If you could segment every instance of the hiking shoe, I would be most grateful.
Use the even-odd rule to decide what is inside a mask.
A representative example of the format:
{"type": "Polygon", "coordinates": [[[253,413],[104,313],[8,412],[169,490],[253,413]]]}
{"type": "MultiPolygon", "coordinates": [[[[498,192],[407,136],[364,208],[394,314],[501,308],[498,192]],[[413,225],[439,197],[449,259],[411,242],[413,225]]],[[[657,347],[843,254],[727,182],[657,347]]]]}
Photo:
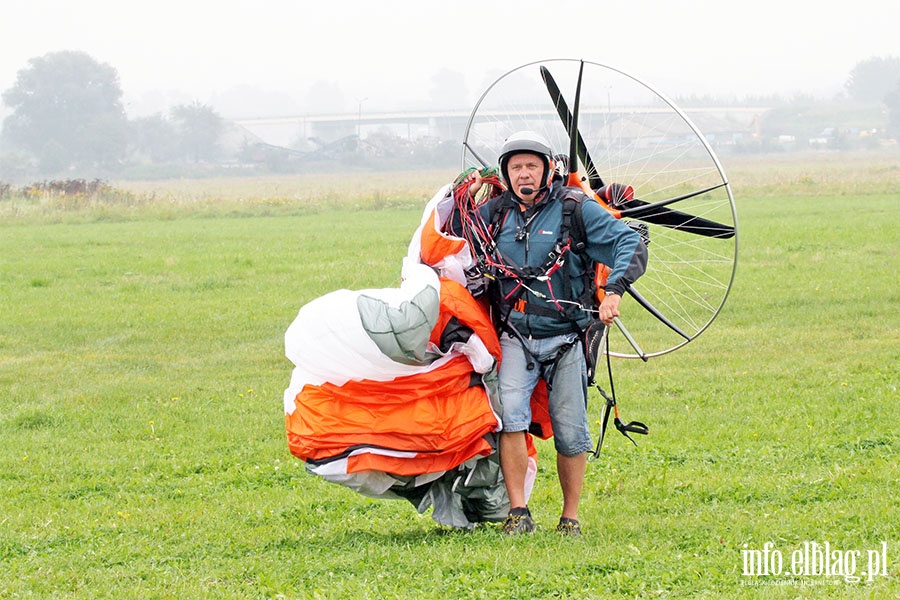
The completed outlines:
{"type": "Polygon", "coordinates": [[[582,534],[579,521],[577,520],[561,517],[558,525],[556,531],[561,535],[575,537],[580,537],[582,534]]]}
{"type": "Polygon", "coordinates": [[[527,508],[513,508],[510,512],[503,524],[503,533],[508,535],[531,534],[535,532],[535,524],[529,510],[527,508]]]}

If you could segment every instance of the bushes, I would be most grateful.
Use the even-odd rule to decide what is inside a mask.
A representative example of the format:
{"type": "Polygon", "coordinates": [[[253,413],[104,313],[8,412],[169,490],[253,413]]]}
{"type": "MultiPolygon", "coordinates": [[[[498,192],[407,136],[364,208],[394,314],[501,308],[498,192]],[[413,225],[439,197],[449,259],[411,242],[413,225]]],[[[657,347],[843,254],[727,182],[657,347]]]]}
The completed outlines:
{"type": "Polygon", "coordinates": [[[116,188],[99,179],[88,180],[82,179],[67,179],[63,180],[48,180],[37,182],[18,188],[9,183],[0,182],[0,199],[3,203],[0,216],[21,216],[35,212],[58,211],[66,212],[91,207],[108,207],[119,206],[130,207],[142,204],[145,200],[129,191],[116,188]]]}
{"type": "Polygon", "coordinates": [[[81,179],[67,179],[65,180],[49,180],[36,182],[18,189],[12,188],[11,184],[0,182],[0,198],[9,198],[15,195],[28,199],[57,199],[64,198],[72,200],[116,201],[133,195],[129,192],[117,189],[100,179],[89,180],[81,179]]]}

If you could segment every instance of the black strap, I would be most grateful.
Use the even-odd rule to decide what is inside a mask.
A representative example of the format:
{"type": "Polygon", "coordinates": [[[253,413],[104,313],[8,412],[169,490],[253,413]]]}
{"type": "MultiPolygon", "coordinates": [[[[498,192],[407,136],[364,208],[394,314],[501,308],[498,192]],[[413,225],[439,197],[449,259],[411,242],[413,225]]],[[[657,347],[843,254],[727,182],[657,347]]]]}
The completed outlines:
{"type": "Polygon", "coordinates": [[[586,231],[582,214],[582,208],[581,201],[568,193],[563,199],[562,228],[561,234],[565,237],[572,239],[572,250],[578,253],[584,252],[586,245],[586,231]]]}
{"type": "Polygon", "coordinates": [[[552,389],[553,379],[559,364],[563,357],[578,343],[578,338],[566,344],[559,347],[552,359],[543,362],[542,365],[545,369],[542,375],[547,385],[548,391],[552,389]]]}
{"type": "Polygon", "coordinates": [[[515,202],[509,194],[503,194],[494,199],[490,200],[490,204],[488,209],[489,215],[488,223],[489,227],[489,232],[492,237],[496,236],[498,228],[505,219],[509,210],[515,206],[515,202]]]}
{"type": "Polygon", "coordinates": [[[581,311],[581,307],[569,304],[562,308],[551,308],[545,303],[528,302],[517,293],[513,298],[505,302],[509,308],[510,312],[517,312],[534,315],[559,318],[561,316],[568,321],[573,323],[572,332],[580,332],[581,328],[577,324],[577,318],[581,311]]]}
{"type": "Polygon", "coordinates": [[[605,438],[605,434],[608,424],[609,418],[611,413],[615,413],[614,424],[617,430],[628,439],[637,447],[636,441],[628,434],[631,433],[645,435],[649,435],[649,427],[643,423],[638,421],[632,421],[626,424],[622,422],[618,414],[618,408],[616,403],[609,348],[608,334],[607,333],[606,344],[607,366],[609,376],[611,395],[608,395],[597,383],[595,386],[606,401],[599,439],[596,447],[591,456],[593,459],[599,457],[602,444],[605,438]]]}
{"type": "Polygon", "coordinates": [[[527,358],[526,369],[530,371],[534,369],[538,364],[541,368],[541,376],[544,380],[547,386],[548,391],[552,390],[553,378],[561,360],[579,341],[577,338],[572,341],[560,346],[552,357],[546,360],[540,360],[530,349],[526,343],[524,337],[515,327],[507,323],[505,326],[506,331],[519,342],[527,358]]]}

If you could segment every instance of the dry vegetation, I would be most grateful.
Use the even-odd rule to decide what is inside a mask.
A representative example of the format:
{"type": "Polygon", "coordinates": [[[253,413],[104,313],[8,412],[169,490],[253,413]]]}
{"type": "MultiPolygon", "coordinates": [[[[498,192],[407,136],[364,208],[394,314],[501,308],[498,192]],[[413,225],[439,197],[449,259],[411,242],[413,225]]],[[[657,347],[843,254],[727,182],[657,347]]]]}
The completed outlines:
{"type": "Polygon", "coordinates": [[[734,156],[722,161],[736,196],[748,194],[755,196],[782,196],[817,195],[827,192],[822,186],[832,189],[828,192],[835,195],[851,195],[859,193],[890,193],[900,189],[900,154],[844,153],[820,153],[753,156],[734,156]]]}
{"type": "MultiPolygon", "coordinates": [[[[40,182],[18,189],[0,181],[0,220],[127,220],[137,218],[174,218],[180,216],[216,214],[271,215],[304,214],[331,208],[380,208],[418,207],[428,200],[440,186],[452,180],[457,173],[447,170],[425,170],[421,171],[353,172],[342,174],[320,174],[156,180],[40,182]]],[[[720,157],[736,198],[747,197],[794,197],[827,194],[842,196],[895,192],[900,186],[900,153],[845,153],[824,152],[803,154],[731,155],[720,157]]]]}

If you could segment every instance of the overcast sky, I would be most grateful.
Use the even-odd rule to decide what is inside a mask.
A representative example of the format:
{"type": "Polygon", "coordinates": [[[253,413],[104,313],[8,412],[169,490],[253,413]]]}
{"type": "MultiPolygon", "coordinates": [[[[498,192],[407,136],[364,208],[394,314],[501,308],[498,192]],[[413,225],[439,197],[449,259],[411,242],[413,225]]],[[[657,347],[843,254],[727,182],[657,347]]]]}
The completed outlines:
{"type": "Polygon", "coordinates": [[[427,106],[433,76],[442,69],[462,74],[472,103],[498,75],[531,61],[553,58],[579,58],[608,65],[643,79],[670,96],[696,95],[737,96],[804,93],[827,97],[838,92],[856,63],[874,57],[900,56],[899,8],[895,0],[862,0],[835,3],[801,0],[758,0],[750,2],[652,0],[624,2],[596,0],[516,1],[334,0],[228,0],[117,2],[106,0],[5,0],[0,21],[0,92],[10,87],[29,59],[62,50],[80,50],[117,69],[130,115],[164,110],[167,104],[195,101],[211,104],[228,116],[254,116],[258,113],[304,111],[315,97],[342,97],[341,109],[353,113],[363,101],[368,110],[427,106]]]}

